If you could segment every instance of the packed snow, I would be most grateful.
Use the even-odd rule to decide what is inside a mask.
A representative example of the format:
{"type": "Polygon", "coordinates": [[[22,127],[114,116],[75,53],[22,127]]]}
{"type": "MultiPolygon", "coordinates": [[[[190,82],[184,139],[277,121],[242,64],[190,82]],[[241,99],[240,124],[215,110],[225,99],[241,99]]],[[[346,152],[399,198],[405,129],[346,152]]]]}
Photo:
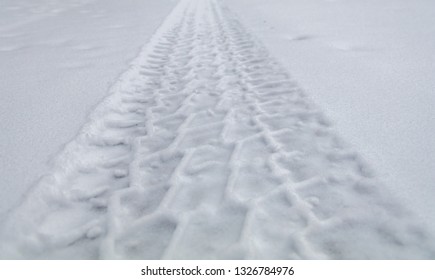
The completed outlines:
{"type": "MultiPolygon", "coordinates": [[[[413,200],[405,199],[406,185],[395,187],[383,169],[395,157],[381,152],[395,150],[381,141],[372,147],[354,139],[360,134],[383,137],[372,119],[366,120],[374,131],[365,131],[363,118],[354,117],[369,108],[376,116],[391,99],[390,94],[382,97],[384,82],[370,84],[370,58],[379,62],[379,69],[387,71],[380,41],[375,47],[367,40],[362,44],[341,38],[349,29],[335,30],[337,38],[332,39],[305,15],[320,13],[334,23],[362,1],[262,1],[258,0],[104,1],[2,1],[0,37],[2,84],[2,161],[0,241],[0,259],[415,259],[435,259],[435,238],[430,220],[421,215],[423,209],[434,211],[426,204],[430,199],[430,174],[416,182],[413,200]],[[340,78],[346,69],[357,81],[353,93],[340,78]],[[126,62],[142,43],[143,49],[127,69],[126,62]],[[375,94],[381,105],[375,106],[368,93],[375,94]],[[353,130],[346,127],[346,120],[353,120],[353,130]],[[50,168],[44,164],[48,157],[52,158],[50,168]],[[377,156],[385,160],[372,165],[377,156]]],[[[414,120],[425,116],[424,106],[416,109],[414,120]]],[[[375,3],[364,1],[367,11],[375,12],[375,3]]],[[[398,94],[405,104],[408,97],[402,89],[398,94]]],[[[410,180],[406,173],[396,179],[410,180]]],[[[380,27],[373,21],[368,30],[380,27]]],[[[401,168],[391,162],[394,173],[401,168]]],[[[393,110],[388,116],[401,113],[393,110]]],[[[418,130],[409,123],[408,128],[418,130]]]]}

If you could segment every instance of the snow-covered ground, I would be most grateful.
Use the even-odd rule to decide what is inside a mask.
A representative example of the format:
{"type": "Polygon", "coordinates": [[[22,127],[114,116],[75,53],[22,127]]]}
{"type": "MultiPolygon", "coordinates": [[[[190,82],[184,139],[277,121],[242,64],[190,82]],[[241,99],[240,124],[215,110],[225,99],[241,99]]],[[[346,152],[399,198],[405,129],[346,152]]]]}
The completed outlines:
{"type": "Polygon", "coordinates": [[[49,0],[0,0],[0,204],[0,219],[7,210],[17,203],[20,198],[48,169],[48,161],[69,141],[76,135],[90,111],[102,98],[108,94],[108,90],[120,74],[128,68],[128,64],[137,54],[174,6],[177,1],[165,0],[49,0]]]}
{"type": "Polygon", "coordinates": [[[424,220],[427,225],[435,229],[435,144],[435,37],[435,1],[429,0],[269,0],[225,0],[228,6],[235,11],[250,31],[260,38],[274,55],[288,70],[291,75],[325,112],[341,135],[374,167],[382,179],[397,197],[424,220]]]}
{"type": "Polygon", "coordinates": [[[422,15],[420,26],[429,20],[430,3],[421,1],[413,6],[403,1],[311,1],[226,1],[242,22],[218,0],[182,0],[155,33],[156,28],[176,3],[171,1],[51,1],[36,3],[29,1],[4,1],[0,27],[2,64],[2,132],[1,145],[3,219],[0,229],[0,258],[419,258],[435,258],[435,241],[433,233],[415,214],[427,213],[425,220],[428,224],[434,212],[429,204],[431,175],[423,171],[434,162],[427,149],[428,164],[421,159],[419,182],[403,171],[407,165],[397,163],[398,157],[413,156],[417,159],[419,150],[408,139],[417,139],[423,143],[431,135],[429,106],[431,82],[427,71],[431,71],[429,42],[414,56],[398,59],[414,46],[403,33],[397,33],[397,22],[413,30],[418,28],[402,22],[404,13],[422,15]],[[141,44],[145,44],[153,33],[153,37],[127,71],[116,79],[141,44]],[[26,197],[19,206],[6,213],[24,192],[26,197]],[[51,168],[44,167],[47,157],[53,157],[51,168]],[[409,74],[419,80],[421,84],[410,84],[409,74]],[[46,173],[29,191],[30,182],[46,173]],[[412,122],[396,124],[390,120],[397,118],[412,122]],[[404,127],[415,132],[411,136],[399,129],[404,127]],[[420,56],[428,59],[414,68],[420,56]],[[86,119],[86,115],[96,103],[100,103],[86,119]],[[401,138],[390,143],[388,137],[401,138]],[[408,188],[407,179],[416,185],[408,188]],[[278,60],[271,56],[264,43],[278,60]]]}

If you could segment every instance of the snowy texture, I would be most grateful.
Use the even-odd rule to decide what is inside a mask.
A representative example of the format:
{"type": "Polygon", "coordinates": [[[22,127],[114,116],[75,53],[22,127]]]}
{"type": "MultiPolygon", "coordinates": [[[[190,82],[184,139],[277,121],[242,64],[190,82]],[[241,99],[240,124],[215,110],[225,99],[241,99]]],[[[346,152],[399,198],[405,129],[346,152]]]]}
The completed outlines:
{"type": "Polygon", "coordinates": [[[137,56],[142,46],[152,35],[177,2],[169,0],[17,0],[0,0],[0,204],[0,220],[8,210],[18,203],[21,197],[49,168],[47,163],[62,147],[76,135],[89,113],[107,94],[110,87],[121,73],[125,71],[130,61],[137,56]]]}
{"type": "Polygon", "coordinates": [[[28,193],[23,203],[7,216],[0,229],[0,258],[16,258],[191,259],[233,259],[237,258],[262,259],[300,258],[304,259],[395,258],[435,258],[434,239],[391,195],[377,179],[370,167],[337,136],[329,121],[262,46],[218,0],[186,0],[180,2],[129,69],[111,91],[111,95],[98,106],[76,138],[57,156],[53,170],[28,193]]]}
{"type": "Polygon", "coordinates": [[[242,20],[254,35],[258,36],[291,74],[333,121],[337,130],[375,169],[397,199],[417,213],[426,226],[435,230],[435,144],[435,93],[435,1],[429,0],[262,0],[224,0],[228,5],[242,20]]]}

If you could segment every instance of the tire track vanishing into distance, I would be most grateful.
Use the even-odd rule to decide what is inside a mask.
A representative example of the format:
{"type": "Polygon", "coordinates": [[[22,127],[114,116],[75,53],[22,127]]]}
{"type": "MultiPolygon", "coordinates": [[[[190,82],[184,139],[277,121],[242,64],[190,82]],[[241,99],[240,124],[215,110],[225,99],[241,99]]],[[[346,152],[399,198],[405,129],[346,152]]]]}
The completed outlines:
{"type": "Polygon", "coordinates": [[[431,237],[413,222],[410,215],[388,195],[367,165],[339,139],[327,120],[261,44],[249,34],[230,11],[214,0],[186,0],[180,2],[129,69],[114,86],[109,97],[98,106],[79,134],[59,155],[51,173],[43,178],[27,195],[22,204],[7,217],[0,229],[0,258],[157,259],[268,259],[431,258],[435,256],[431,237]]]}

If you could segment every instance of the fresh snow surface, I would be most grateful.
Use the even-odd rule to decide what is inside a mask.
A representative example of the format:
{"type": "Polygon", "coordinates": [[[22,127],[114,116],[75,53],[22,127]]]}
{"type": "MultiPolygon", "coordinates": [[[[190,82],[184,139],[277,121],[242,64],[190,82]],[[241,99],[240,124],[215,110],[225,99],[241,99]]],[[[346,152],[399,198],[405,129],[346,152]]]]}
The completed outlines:
{"type": "Polygon", "coordinates": [[[380,181],[367,163],[341,139],[322,112],[289,76],[287,72],[219,0],[182,0],[175,8],[132,64],[110,91],[110,95],[95,109],[77,136],[55,157],[52,170],[27,193],[23,202],[6,216],[0,227],[0,258],[157,259],[285,259],[370,259],[435,258],[434,236],[398,201],[380,181]]]}
{"type": "Polygon", "coordinates": [[[169,0],[0,0],[0,220],[8,210],[18,203],[21,196],[49,169],[48,160],[76,135],[89,113],[106,95],[114,80],[127,68],[130,61],[137,56],[144,42],[148,40],[177,2],[169,0]]]}
{"type": "Polygon", "coordinates": [[[241,19],[255,36],[259,37],[271,52],[333,121],[335,129],[367,160],[398,199],[417,214],[425,224],[435,230],[435,109],[435,1],[430,0],[238,0],[224,0],[227,4],[241,19]]]}

